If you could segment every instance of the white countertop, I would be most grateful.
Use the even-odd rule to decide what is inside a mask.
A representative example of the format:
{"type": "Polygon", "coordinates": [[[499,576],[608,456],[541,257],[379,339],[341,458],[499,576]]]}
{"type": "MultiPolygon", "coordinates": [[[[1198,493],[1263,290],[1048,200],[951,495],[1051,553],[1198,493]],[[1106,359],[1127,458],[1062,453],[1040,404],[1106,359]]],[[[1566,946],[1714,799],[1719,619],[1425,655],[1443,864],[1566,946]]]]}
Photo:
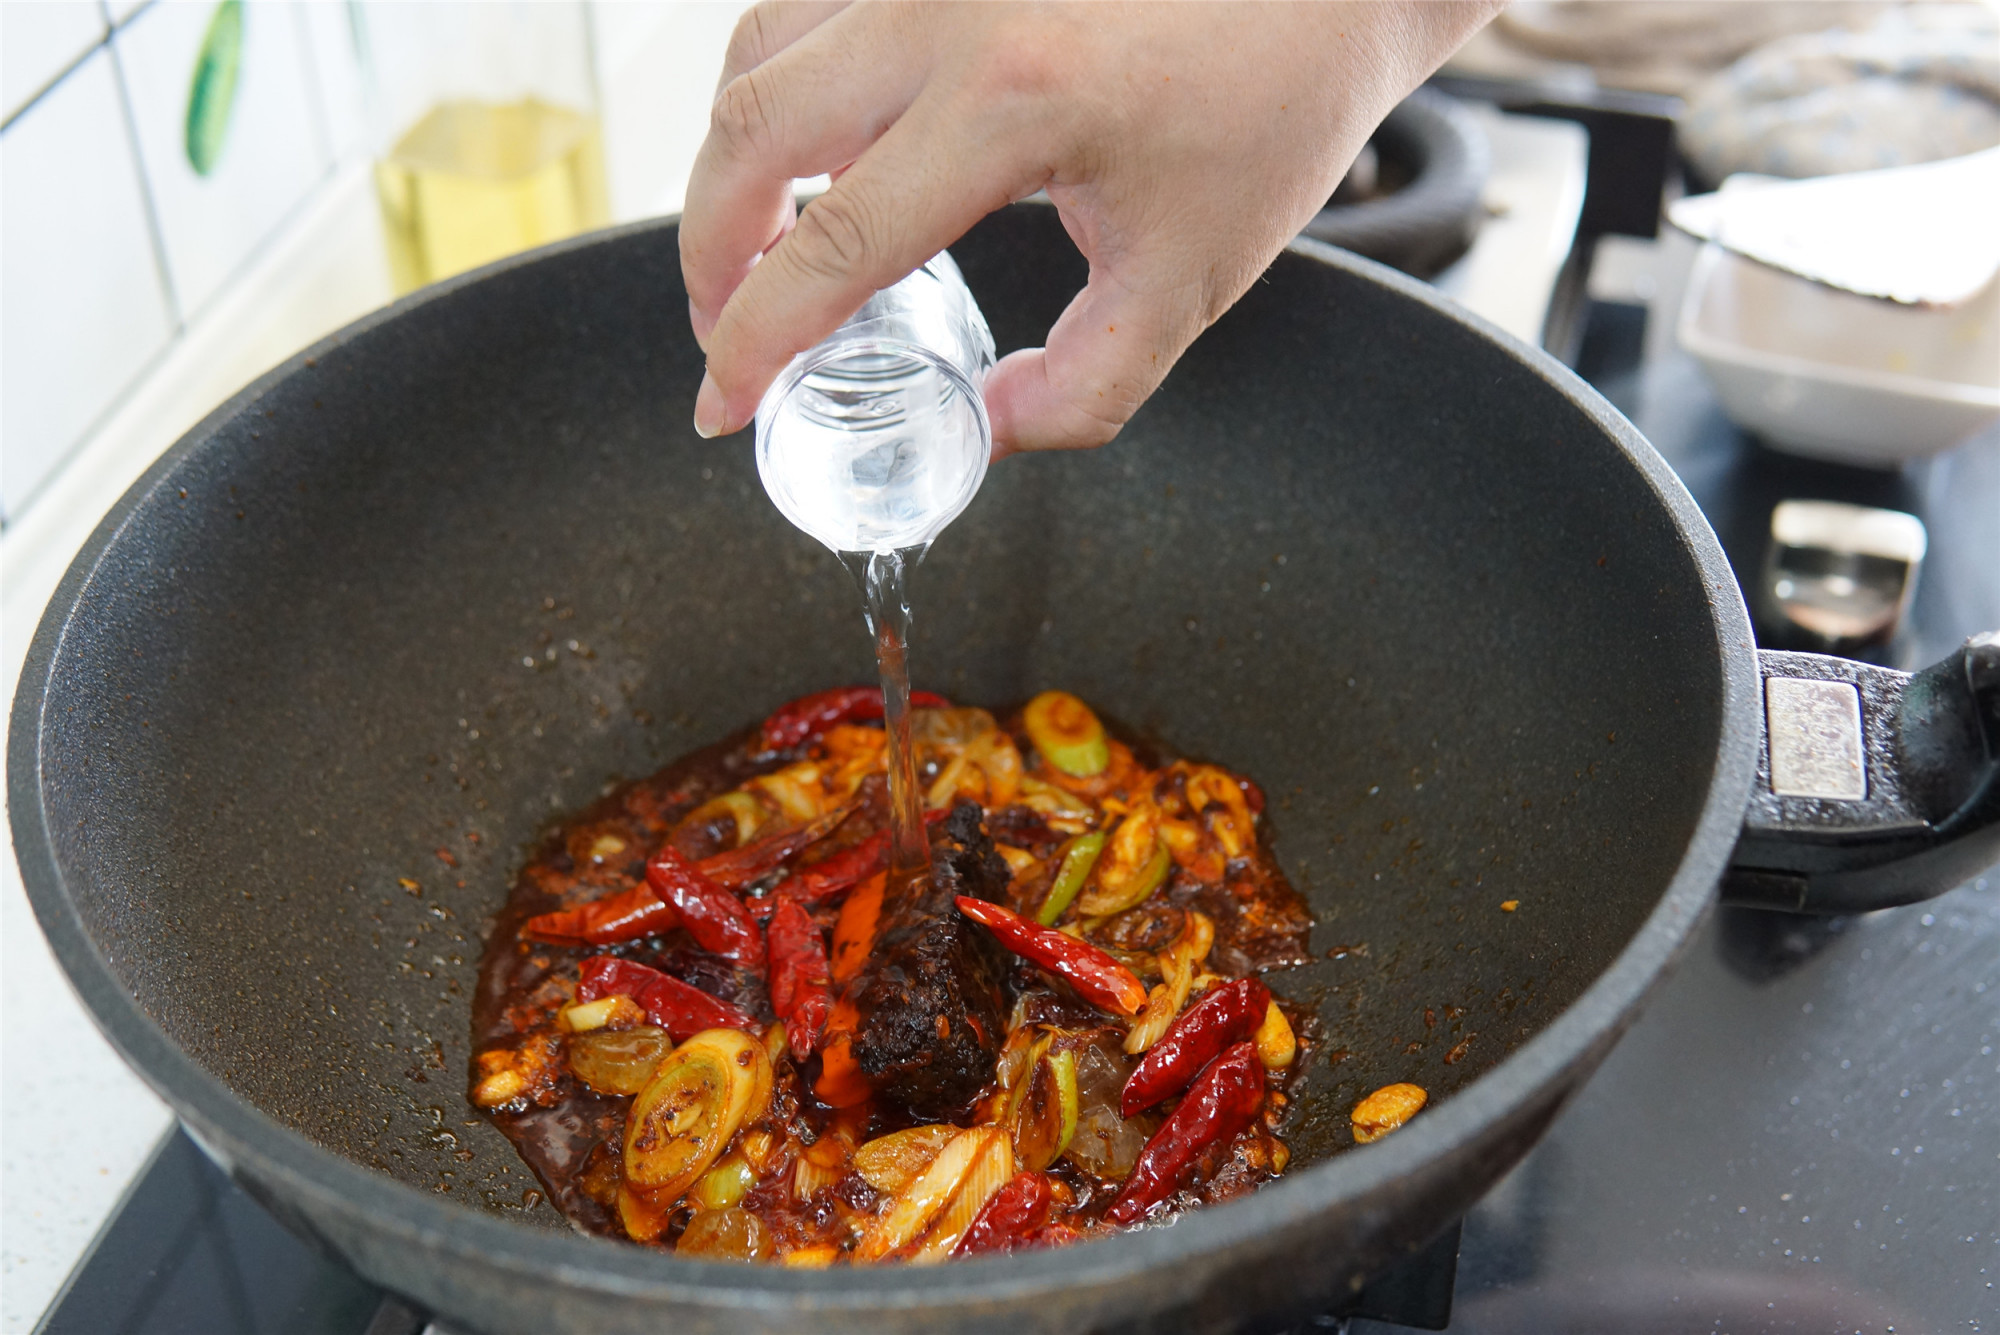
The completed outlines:
{"type": "MultiPolygon", "coordinates": [[[[390,299],[367,167],[351,166],[184,336],[0,539],[0,665],[11,696],[36,624],[68,565],[106,511],[159,454],[217,404],[286,356],[390,299]]],[[[60,973],[27,903],[11,846],[0,870],[0,1331],[31,1331],[172,1123],[172,1115],[101,1038],[60,973]]],[[[1573,124],[1483,114],[1494,143],[1494,171],[1486,194],[1493,214],[1471,251],[1438,281],[1442,290],[1518,337],[1538,342],[1553,280],[1569,249],[1584,188],[1585,136],[1573,124]]]]}

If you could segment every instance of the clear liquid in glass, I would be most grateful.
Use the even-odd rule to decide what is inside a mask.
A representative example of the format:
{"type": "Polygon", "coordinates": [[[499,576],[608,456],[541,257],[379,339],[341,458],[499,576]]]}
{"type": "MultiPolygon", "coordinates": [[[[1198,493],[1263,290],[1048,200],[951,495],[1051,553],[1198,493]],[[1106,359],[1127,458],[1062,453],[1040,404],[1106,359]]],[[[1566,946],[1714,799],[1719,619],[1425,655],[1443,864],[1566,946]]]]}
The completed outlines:
{"type": "Polygon", "coordinates": [[[771,498],[795,525],[836,552],[868,554],[925,546],[966,507],[983,477],[989,445],[982,419],[961,379],[923,358],[894,350],[859,350],[809,370],[775,406],[760,439],[759,470],[771,498]]]}

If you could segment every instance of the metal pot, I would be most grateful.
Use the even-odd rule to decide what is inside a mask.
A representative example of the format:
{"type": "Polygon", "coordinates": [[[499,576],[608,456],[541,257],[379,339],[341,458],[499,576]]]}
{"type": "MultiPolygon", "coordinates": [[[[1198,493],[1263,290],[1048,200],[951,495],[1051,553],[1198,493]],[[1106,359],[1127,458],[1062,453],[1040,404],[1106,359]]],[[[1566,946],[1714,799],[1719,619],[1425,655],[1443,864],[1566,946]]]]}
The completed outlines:
{"type": "MultiPolygon", "coordinates": [[[[565,244],[414,295],[267,374],[181,440],[119,503],[74,563],[41,625],[16,696],[7,775],[15,843],[38,918],[97,1022],[215,1158],[290,1224],[368,1277],[482,1331],[1173,1330],[1271,1327],[1322,1309],[1456,1218],[1525,1152],[1613,1043],[1714,900],[1750,808],[1744,886],[1766,902],[1855,907],[1869,884],[1854,810],[1887,829],[1889,898],[1942,888],[1965,861],[1993,857],[1994,646],[1918,680],[1825,659],[1759,658],[1723,552],[1675,477],[1627,423],[1569,372],[1379,267],[1303,241],[1200,342],[1113,448],[1007,461],[916,576],[917,683],[995,705],[1059,684],[1192,754],[1222,759],[1264,783],[1281,858],[1318,913],[1317,962],[1272,982],[1316,1006],[1328,1033],[1290,1136],[1297,1168],[1246,1199],[1158,1228],[1071,1249],[935,1267],[802,1271],[694,1262],[567,1232],[508,1145],[464,1103],[468,1004],[482,931],[529,842],[615,776],[636,776],[806,690],[867,677],[868,641],[837,563],[786,526],[759,494],[747,442],[700,442],[689,424],[698,372],[670,221],[565,244]],[[1770,795],[1761,717],[1765,675],[1860,677],[1871,797],[1860,803],[1770,795]],[[1382,1143],[1351,1150],[1346,1110],[1391,1079],[1428,1087],[1432,1108],[1382,1143]],[[1931,743],[1905,752],[1872,728],[1900,708],[1931,743]]],[[[1037,341],[1084,277],[1053,210],[1029,204],[996,213],[953,248],[1004,349],[1037,341]]],[[[1825,705],[1778,768],[1839,733],[1837,701],[1825,705]]]]}

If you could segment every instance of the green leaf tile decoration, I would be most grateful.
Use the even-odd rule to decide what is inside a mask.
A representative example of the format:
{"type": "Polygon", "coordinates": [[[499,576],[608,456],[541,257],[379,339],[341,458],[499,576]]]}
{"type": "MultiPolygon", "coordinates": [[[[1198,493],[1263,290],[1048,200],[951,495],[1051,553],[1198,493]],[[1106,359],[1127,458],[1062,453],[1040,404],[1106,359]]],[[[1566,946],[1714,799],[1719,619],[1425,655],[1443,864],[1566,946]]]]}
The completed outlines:
{"type": "Polygon", "coordinates": [[[243,41],[243,12],[241,0],[222,0],[209,23],[195,64],[185,123],[185,153],[196,174],[206,177],[211,173],[224,147],[238,81],[243,41]]]}

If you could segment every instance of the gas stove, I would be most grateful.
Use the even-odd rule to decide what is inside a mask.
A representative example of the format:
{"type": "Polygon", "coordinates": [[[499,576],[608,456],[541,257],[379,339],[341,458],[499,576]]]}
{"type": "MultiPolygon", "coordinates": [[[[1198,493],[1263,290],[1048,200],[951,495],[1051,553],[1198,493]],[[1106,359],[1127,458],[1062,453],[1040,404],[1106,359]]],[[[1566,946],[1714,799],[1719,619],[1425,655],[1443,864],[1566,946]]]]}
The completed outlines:
{"type": "MultiPolygon", "coordinates": [[[[1307,1328],[1373,1335],[1411,1327],[1474,1335],[1582,1332],[2000,1332],[2000,867],[1943,898],[1858,919],[1801,919],[1740,909],[1719,910],[1637,1023],[1532,1154],[1458,1225],[1307,1328]]],[[[1889,474],[1809,462],[1768,451],[1727,422],[1695,364],[1660,335],[1672,297],[1630,282],[1632,246],[1600,245],[1589,220],[1631,182],[1609,182],[1592,151],[1591,199],[1571,200],[1586,222],[1568,263],[1516,266],[1479,247],[1439,283],[1477,308],[1513,310],[1635,422],[1678,472],[1716,529],[1746,590],[1767,576],[1772,512],[1783,501],[1835,501],[1914,514],[1928,530],[1928,552],[1902,630],[1879,651],[1905,668],[1938,659],[1970,634],[2000,626],[2000,430],[1938,459],[1889,474]],[[1492,274],[1526,272],[1533,292],[1470,291],[1492,274]]],[[[293,1237],[177,1131],[161,1143],[41,1321],[39,1331],[322,1335],[465,1335],[366,1282],[293,1237]]],[[[1538,183],[1517,178],[1498,187],[1534,197],[1538,183]]],[[[1759,638],[1793,647],[1768,618],[1759,638]]],[[[1582,190],[1574,170],[1559,188],[1582,190]]]]}
{"type": "MultiPolygon", "coordinates": [[[[1357,1335],[1413,1327],[1473,1335],[1579,1332],[2000,1331],[2000,867],[1990,874],[1938,900],[1854,919],[1800,919],[1740,909],[1720,910],[1639,1021],[1533,1154],[1453,1231],[1357,1295],[1347,1310],[1312,1324],[1357,1335]]],[[[1673,462],[1716,528],[1745,584],[1760,576],[1772,507],[1799,497],[1893,507],[1922,518],[1931,540],[1901,653],[1926,662],[2000,619],[2000,436],[1976,441],[1939,460],[1886,475],[1805,462],[1766,451],[1731,427],[1685,356],[1644,356],[1643,307],[1598,301],[1589,307],[1577,364],[1673,462]]],[[[44,1321],[46,1332],[381,1335],[452,1334],[298,1242],[177,1133],[165,1141],[44,1321]]]]}

